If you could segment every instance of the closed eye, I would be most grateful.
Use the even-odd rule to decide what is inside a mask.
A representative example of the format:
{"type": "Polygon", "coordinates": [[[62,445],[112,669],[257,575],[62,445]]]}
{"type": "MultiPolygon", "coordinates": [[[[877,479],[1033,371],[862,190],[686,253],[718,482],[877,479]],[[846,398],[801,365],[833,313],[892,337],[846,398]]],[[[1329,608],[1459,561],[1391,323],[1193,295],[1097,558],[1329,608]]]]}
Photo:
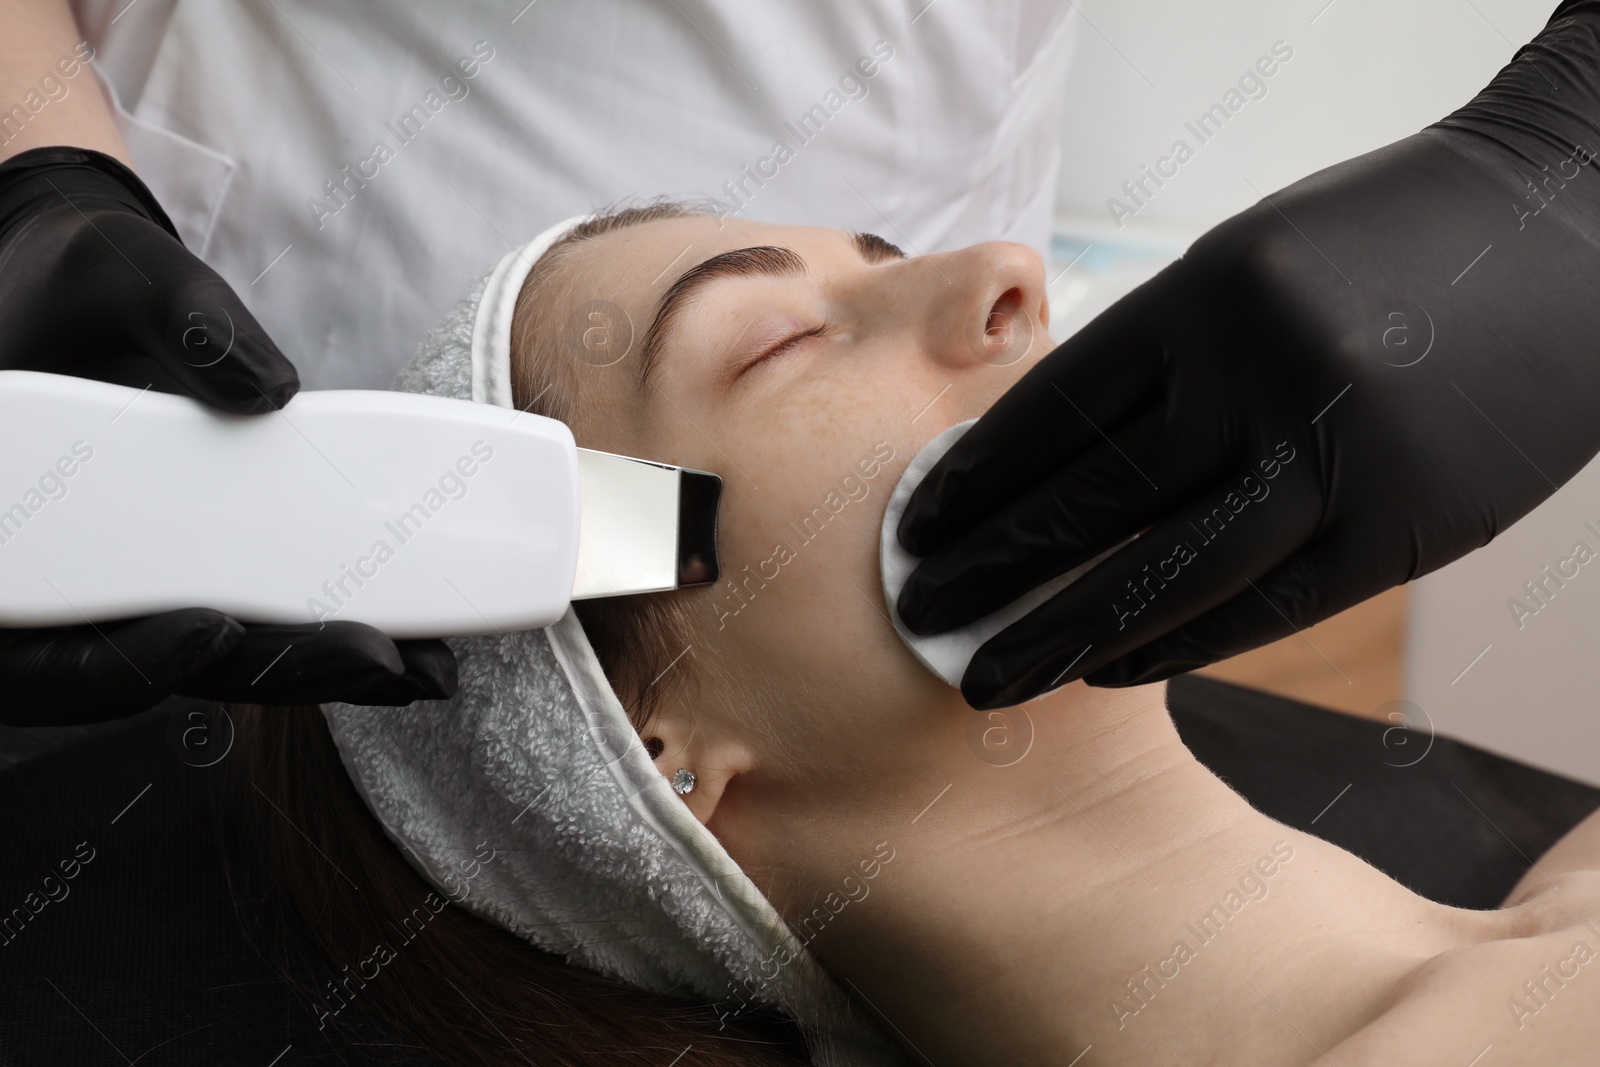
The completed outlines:
{"type": "Polygon", "coordinates": [[[830,325],[827,321],[816,327],[795,333],[771,346],[739,370],[739,377],[758,364],[762,364],[779,355],[793,348],[808,338],[822,335],[830,325]]]}

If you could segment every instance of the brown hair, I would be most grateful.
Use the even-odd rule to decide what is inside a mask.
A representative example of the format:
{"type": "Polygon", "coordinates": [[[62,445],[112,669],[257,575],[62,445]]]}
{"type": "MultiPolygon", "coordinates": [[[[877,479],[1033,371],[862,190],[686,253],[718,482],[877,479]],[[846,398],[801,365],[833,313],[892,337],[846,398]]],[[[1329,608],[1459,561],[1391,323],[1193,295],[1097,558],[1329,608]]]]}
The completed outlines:
{"type": "MultiPolygon", "coordinates": [[[[724,1019],[700,999],[653,994],[572,966],[499,927],[450,904],[410,866],[363,802],[342,764],[319,706],[229,705],[237,733],[227,779],[244,825],[248,858],[230,857],[230,875],[241,910],[258,884],[300,935],[276,948],[283,971],[306,993],[319,1023],[361,1040],[361,1026],[374,1020],[404,1034],[447,1063],[557,1067],[626,1063],[633,1057],[661,1064],[692,1048],[685,1065],[788,1065],[809,1063],[798,1028],[768,1008],[746,1008],[724,1019]],[[379,944],[389,949],[375,978],[352,981],[351,970],[373,957],[379,944]]],[[[576,402],[574,374],[544,313],[562,280],[557,268],[575,244],[599,234],[655,219],[709,213],[701,207],[659,198],[640,206],[608,210],[568,235],[539,260],[520,294],[513,325],[513,397],[519,408],[567,421],[576,402]]],[[[691,622],[684,604],[669,594],[579,602],[575,607],[598,658],[641,734],[664,693],[682,685],[689,672],[661,673],[688,646],[691,622]]]]}

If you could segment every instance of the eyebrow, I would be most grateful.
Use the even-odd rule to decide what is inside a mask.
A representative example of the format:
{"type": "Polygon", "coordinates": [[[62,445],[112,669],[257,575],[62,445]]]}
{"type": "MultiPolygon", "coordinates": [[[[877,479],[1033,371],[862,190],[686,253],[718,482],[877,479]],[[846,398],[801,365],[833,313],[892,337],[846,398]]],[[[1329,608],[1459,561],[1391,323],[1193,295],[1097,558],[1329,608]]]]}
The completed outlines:
{"type": "MultiPolygon", "coordinates": [[[[711,257],[684,272],[665,291],[658,302],[656,313],[643,338],[637,376],[638,388],[642,391],[648,388],[652,373],[663,352],[667,338],[675,328],[691,300],[707,286],[719,279],[738,277],[801,277],[806,273],[807,265],[799,254],[788,248],[768,245],[730,250],[711,257]]],[[[890,259],[905,258],[905,252],[876,234],[852,232],[851,237],[856,250],[867,263],[874,264],[890,259]]]]}

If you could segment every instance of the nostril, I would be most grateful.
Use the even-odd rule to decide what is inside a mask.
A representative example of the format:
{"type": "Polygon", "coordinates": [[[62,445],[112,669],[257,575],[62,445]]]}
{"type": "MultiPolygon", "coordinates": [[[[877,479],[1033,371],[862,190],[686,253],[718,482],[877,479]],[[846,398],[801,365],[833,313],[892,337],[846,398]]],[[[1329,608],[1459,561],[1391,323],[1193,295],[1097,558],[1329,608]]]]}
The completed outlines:
{"type": "Polygon", "coordinates": [[[989,309],[985,324],[982,346],[984,359],[990,363],[1008,364],[1020,358],[1032,345],[1032,324],[1023,305],[1024,295],[1020,289],[1013,287],[1002,293],[989,309]]]}
{"type": "Polygon", "coordinates": [[[1011,325],[1011,320],[1004,312],[997,310],[991,310],[985,332],[985,343],[992,347],[1003,347],[1009,340],[1011,325]]]}

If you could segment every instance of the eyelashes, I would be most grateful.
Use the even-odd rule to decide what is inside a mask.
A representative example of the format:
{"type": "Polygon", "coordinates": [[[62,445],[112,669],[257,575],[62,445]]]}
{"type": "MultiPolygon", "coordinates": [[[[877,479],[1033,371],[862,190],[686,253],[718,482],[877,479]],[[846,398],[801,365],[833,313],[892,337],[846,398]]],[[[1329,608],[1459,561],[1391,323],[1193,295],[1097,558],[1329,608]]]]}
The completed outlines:
{"type": "Polygon", "coordinates": [[[766,350],[749,363],[740,373],[741,375],[759,365],[794,348],[808,338],[823,335],[831,324],[825,320],[821,325],[791,335],[766,350]]]}

